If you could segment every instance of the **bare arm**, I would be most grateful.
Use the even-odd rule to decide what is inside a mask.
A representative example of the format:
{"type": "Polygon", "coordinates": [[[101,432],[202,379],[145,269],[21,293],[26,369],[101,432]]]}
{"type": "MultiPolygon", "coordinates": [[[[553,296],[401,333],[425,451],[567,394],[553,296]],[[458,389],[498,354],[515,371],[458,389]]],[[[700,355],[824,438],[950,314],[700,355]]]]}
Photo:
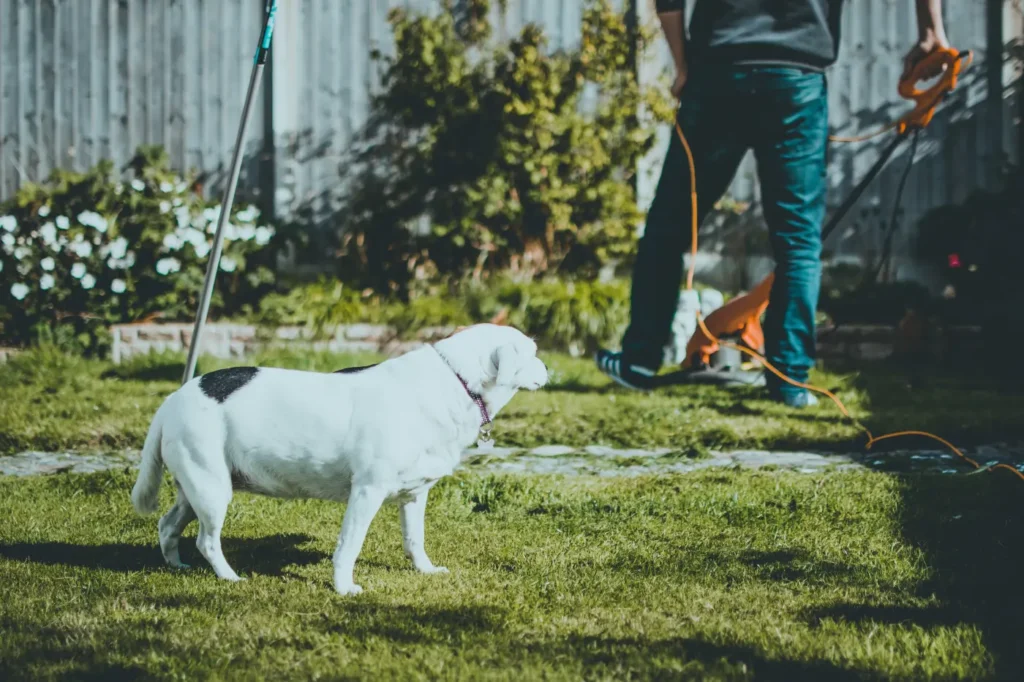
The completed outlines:
{"type": "Polygon", "coordinates": [[[670,49],[676,69],[676,76],[672,89],[672,94],[678,98],[686,80],[688,71],[685,50],[685,18],[683,8],[683,0],[656,0],[655,5],[663,32],[670,49]]]}
{"type": "Polygon", "coordinates": [[[684,40],[684,16],[682,10],[658,14],[664,35],[669,46],[677,72],[686,72],[686,62],[684,40]]]}
{"type": "MultiPolygon", "coordinates": [[[[918,42],[913,46],[904,59],[904,65],[903,78],[907,77],[917,63],[936,50],[947,49],[949,45],[942,17],[942,0],[915,0],[918,30],[918,42]]],[[[933,69],[922,75],[926,79],[937,76],[941,73],[941,69],[933,69]]]]}
{"type": "Polygon", "coordinates": [[[948,45],[942,15],[942,0],[916,0],[916,11],[919,36],[919,42],[933,41],[948,45]]]}

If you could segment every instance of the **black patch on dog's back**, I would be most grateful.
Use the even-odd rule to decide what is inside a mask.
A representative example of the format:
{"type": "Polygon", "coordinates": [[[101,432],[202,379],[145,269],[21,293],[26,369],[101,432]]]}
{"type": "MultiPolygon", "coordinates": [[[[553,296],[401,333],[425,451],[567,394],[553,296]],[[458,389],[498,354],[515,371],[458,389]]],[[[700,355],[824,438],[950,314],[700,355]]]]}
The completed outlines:
{"type": "Polygon", "coordinates": [[[344,374],[357,373],[377,366],[380,363],[375,363],[375,364],[363,366],[346,368],[338,370],[332,373],[339,373],[344,374]]]}
{"type": "Polygon", "coordinates": [[[202,392],[219,403],[225,402],[230,396],[252,380],[258,372],[258,367],[234,367],[214,371],[203,375],[200,379],[199,385],[202,392]]]}

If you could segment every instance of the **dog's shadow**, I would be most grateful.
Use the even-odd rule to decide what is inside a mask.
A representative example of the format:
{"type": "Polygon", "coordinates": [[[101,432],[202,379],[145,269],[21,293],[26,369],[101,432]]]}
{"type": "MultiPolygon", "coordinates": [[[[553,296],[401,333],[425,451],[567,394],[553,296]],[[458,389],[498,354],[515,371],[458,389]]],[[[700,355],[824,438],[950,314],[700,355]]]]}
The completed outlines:
{"type": "MultiPolygon", "coordinates": [[[[0,544],[0,558],[9,560],[47,565],[90,568],[124,573],[167,568],[156,542],[152,545],[117,543],[92,545],[67,542],[15,542],[0,544]]],[[[314,564],[326,558],[326,554],[302,547],[314,540],[305,534],[287,534],[260,538],[222,538],[222,546],[229,563],[241,572],[270,576],[281,576],[290,568],[314,564]]],[[[181,543],[182,560],[194,567],[206,567],[206,562],[194,545],[194,540],[184,536],[181,543]]]]}

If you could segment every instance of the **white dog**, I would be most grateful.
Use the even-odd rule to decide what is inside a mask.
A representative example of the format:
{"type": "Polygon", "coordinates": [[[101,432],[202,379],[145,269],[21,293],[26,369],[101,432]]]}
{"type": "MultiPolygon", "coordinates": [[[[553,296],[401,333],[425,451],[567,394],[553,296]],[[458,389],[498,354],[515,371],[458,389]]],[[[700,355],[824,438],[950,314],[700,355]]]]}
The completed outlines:
{"type": "Polygon", "coordinates": [[[477,324],[439,342],[377,365],[329,374],[269,368],[240,367],[211,372],[189,382],[168,397],[156,413],[143,447],[140,473],[130,498],[139,513],[156,512],[163,465],[174,475],[178,501],[158,522],[160,548],[169,566],[182,567],[178,547],[182,531],[194,518],[199,518],[198,548],[220,579],[240,580],[222,554],[220,536],[233,489],[284,498],[318,498],[348,502],[333,560],[335,589],[342,594],[359,594],[363,589],[353,582],[353,569],[371,522],[385,500],[399,503],[404,550],[417,570],[428,574],[448,571],[433,564],[424,550],[424,516],[429,488],[456,468],[465,449],[489,430],[491,420],[521,388],[535,390],[547,384],[548,374],[533,340],[511,327],[477,324]]]}

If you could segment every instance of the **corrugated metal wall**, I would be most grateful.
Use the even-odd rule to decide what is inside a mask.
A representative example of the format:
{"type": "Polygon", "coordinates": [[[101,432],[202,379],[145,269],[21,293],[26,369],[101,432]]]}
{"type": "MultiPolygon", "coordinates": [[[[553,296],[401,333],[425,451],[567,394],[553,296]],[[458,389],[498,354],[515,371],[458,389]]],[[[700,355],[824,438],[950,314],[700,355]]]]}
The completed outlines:
{"type": "MultiPolygon", "coordinates": [[[[174,167],[199,169],[216,175],[230,160],[256,43],[262,23],[262,4],[254,0],[0,0],[0,196],[9,196],[21,182],[43,180],[54,167],[85,169],[105,157],[123,165],[139,144],[161,144],[168,148],[174,167]]],[[[244,187],[259,187],[252,163],[246,163],[244,187]]],[[[261,145],[259,132],[252,133],[248,155],[255,159],[261,145]]],[[[251,129],[258,132],[264,128],[263,110],[256,108],[251,129]]]]}
{"type": "MultiPolygon", "coordinates": [[[[43,179],[53,167],[85,167],[104,157],[124,164],[137,144],[164,144],[177,167],[201,169],[216,178],[229,160],[265,0],[0,0],[0,196],[9,196],[22,181],[43,179]]],[[[277,211],[286,216],[309,204],[328,210],[337,188],[345,152],[368,114],[371,93],[379,78],[369,50],[392,50],[387,13],[394,6],[429,12],[439,11],[440,0],[281,0],[269,77],[264,82],[263,105],[255,109],[242,177],[242,195],[274,187],[277,211]]],[[[906,255],[911,247],[911,225],[928,208],[963,197],[974,187],[993,187],[1002,160],[1016,149],[1011,106],[988,67],[990,42],[987,0],[945,2],[949,35],[957,47],[974,49],[977,57],[956,96],[922,138],[918,164],[908,182],[897,253],[906,255]]],[[[830,70],[831,118],[835,133],[848,134],[872,128],[894,117],[907,106],[894,92],[902,56],[916,35],[911,0],[847,0],[840,62],[830,70]]],[[[579,40],[583,0],[508,0],[497,31],[508,36],[529,21],[544,26],[554,48],[571,47],[579,40]]],[[[832,242],[841,254],[870,255],[880,246],[879,221],[886,219],[902,158],[897,158],[850,218],[866,224],[853,238],[832,242]]],[[[876,158],[881,142],[834,146],[830,168],[830,203],[835,204],[876,158]]],[[[744,201],[758,197],[753,159],[746,160],[729,192],[744,201]]],[[[668,131],[640,174],[641,202],[649,202],[668,131]]],[[[670,62],[666,47],[660,42],[640,64],[644,80],[666,72],[670,62]]],[[[655,21],[650,0],[637,0],[642,21],[655,21]]],[[[1006,0],[1004,13],[1012,25],[1004,33],[1020,29],[1006,0]]]]}

